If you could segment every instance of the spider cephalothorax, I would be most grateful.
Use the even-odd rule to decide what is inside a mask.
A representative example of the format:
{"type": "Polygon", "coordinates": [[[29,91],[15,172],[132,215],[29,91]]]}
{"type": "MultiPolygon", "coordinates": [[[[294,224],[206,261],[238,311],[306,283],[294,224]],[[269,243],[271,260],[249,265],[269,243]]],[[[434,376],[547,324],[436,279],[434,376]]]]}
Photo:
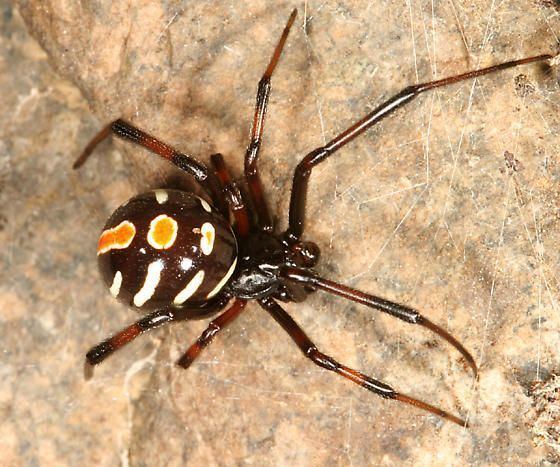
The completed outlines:
{"type": "Polygon", "coordinates": [[[420,325],[438,334],[458,350],[477,376],[477,367],[471,355],[454,337],[412,308],[368,294],[320,277],[312,268],[317,265],[321,251],[315,243],[303,240],[307,186],[313,168],[372,126],[425,91],[515,66],[552,59],[552,55],[541,55],[508,62],[439,80],[407,87],[326,144],[305,156],[295,169],[291,194],[288,230],[283,233],[275,232],[264,196],[257,165],[270,89],[270,81],[297,13],[294,9],[259,84],[251,137],[245,158],[245,181],[250,203],[246,204],[240,189],[231,179],[221,154],[211,155],[212,169],[188,155],[179,152],[121,119],[109,124],[94,137],[75,164],[77,168],[85,161],[97,144],[112,133],[139,145],[168,160],[193,177],[207,193],[212,203],[187,192],[165,189],[153,191],[134,197],[115,211],[102,231],[97,250],[101,272],[112,295],[134,307],[154,311],[91,349],[86,356],[87,370],[142,333],[173,321],[208,317],[227,307],[177,362],[186,369],[222,328],[234,320],[243,310],[248,300],[254,300],[280,324],[304,354],[315,363],[381,396],[414,405],[461,425],[467,425],[464,420],[429,404],[402,394],[383,383],[343,365],[319,351],[306,334],[277,302],[300,302],[312,291],[322,290],[384,312],[410,323],[420,325]]]}

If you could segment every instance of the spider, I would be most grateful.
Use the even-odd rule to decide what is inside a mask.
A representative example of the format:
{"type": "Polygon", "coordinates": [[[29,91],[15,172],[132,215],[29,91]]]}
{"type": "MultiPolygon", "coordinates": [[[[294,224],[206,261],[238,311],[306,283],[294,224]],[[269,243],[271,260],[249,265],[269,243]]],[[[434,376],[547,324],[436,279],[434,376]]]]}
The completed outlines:
{"type": "Polygon", "coordinates": [[[318,290],[339,296],[391,315],[406,322],[422,326],[437,334],[460,352],[477,378],[478,369],[473,357],[457,339],[414,309],[340,284],[322,277],[313,270],[321,257],[317,243],[303,240],[308,184],[312,169],[381,120],[426,91],[525,64],[553,59],[552,55],[546,54],[511,61],[434,81],[408,86],[327,143],[307,154],[299,163],[294,171],[289,210],[289,226],[285,232],[275,231],[258,170],[258,162],[272,77],[297,14],[296,8],[291,14],[258,86],[251,136],[244,160],[244,180],[247,188],[243,193],[231,177],[221,154],[211,155],[211,168],[191,156],[180,152],[121,119],[108,124],[91,140],[75,163],[74,168],[80,167],[100,142],[112,134],[136,144],[169,161],[195,179],[211,199],[212,204],[190,192],[166,189],[155,190],[135,196],[117,209],[109,218],[101,234],[97,249],[98,261],[102,277],[114,297],[138,309],[152,311],[144,317],[91,348],[86,355],[86,377],[91,377],[94,366],[143,333],[175,321],[206,318],[226,309],[210,322],[209,326],[178,360],[178,366],[187,369],[217,334],[241,314],[249,300],[254,300],[280,324],[307,358],[320,367],[333,372],[382,397],[410,404],[462,426],[467,426],[466,420],[425,402],[399,392],[388,385],[344,365],[320,351],[302,329],[278,302],[302,302],[309,294],[318,290]]]}

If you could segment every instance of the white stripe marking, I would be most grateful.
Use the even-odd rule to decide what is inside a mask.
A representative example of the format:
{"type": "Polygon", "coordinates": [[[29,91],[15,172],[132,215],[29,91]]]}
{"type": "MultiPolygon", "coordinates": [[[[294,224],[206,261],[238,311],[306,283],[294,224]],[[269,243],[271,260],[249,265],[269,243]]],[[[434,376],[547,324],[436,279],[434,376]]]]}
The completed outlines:
{"type": "Polygon", "coordinates": [[[221,290],[231,277],[235,269],[237,262],[237,258],[235,258],[233,263],[230,268],[226,274],[222,279],[210,293],[208,293],[207,298],[208,299],[212,298],[214,296],[221,290]]]}
{"type": "Polygon", "coordinates": [[[193,295],[198,289],[202,283],[204,279],[205,274],[203,270],[199,270],[195,275],[188,283],[182,291],[175,297],[174,302],[175,305],[181,305],[193,295]]]}
{"type": "Polygon", "coordinates": [[[116,298],[119,294],[122,283],[122,273],[119,271],[117,271],[114,276],[112,284],[109,290],[110,290],[111,295],[116,298]]]}
{"type": "Polygon", "coordinates": [[[138,291],[134,297],[133,302],[135,306],[140,307],[148,301],[153,295],[158,284],[159,284],[161,273],[164,267],[164,263],[160,259],[149,264],[146,277],[142,288],[138,291]]]}
{"type": "Polygon", "coordinates": [[[205,211],[210,212],[211,212],[211,207],[204,199],[200,198],[199,197],[202,206],[205,211]]]}

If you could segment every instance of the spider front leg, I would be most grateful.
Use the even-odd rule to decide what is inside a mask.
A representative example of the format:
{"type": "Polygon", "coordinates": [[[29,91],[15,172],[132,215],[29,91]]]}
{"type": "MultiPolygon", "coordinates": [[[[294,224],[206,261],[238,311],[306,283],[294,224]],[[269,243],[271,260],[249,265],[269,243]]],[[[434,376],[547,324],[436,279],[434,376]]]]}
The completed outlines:
{"type": "Polygon", "coordinates": [[[478,378],[478,368],[472,356],[459,341],[448,332],[435,324],[422,315],[415,309],[354,289],[320,277],[310,270],[292,267],[286,267],[281,269],[280,274],[283,277],[292,281],[331,293],[389,314],[406,322],[422,326],[437,334],[458,350],[465,359],[473,371],[475,378],[478,378]]]}
{"type": "Polygon", "coordinates": [[[439,408],[414,398],[407,396],[396,391],[390,386],[346,366],[341,364],[327,355],[319,351],[314,344],[299,326],[280,305],[270,298],[259,299],[259,304],[281,325],[307,358],[317,365],[323,368],[334,372],[372,392],[384,398],[392,399],[412,405],[427,411],[440,417],[451,421],[461,426],[467,427],[468,425],[466,421],[439,408]]]}
{"type": "Polygon", "coordinates": [[[73,168],[76,169],[82,166],[97,146],[105,139],[112,134],[143,147],[155,154],[171,162],[180,169],[189,174],[209,193],[220,212],[227,213],[227,207],[221,194],[221,188],[215,174],[211,171],[202,163],[198,161],[193,157],[182,153],[178,151],[141,130],[133,126],[121,119],[118,119],[103,128],[88,144],[82,153],[73,164],[73,168]]]}
{"type": "Polygon", "coordinates": [[[304,228],[307,191],[309,179],[313,168],[333,154],[338,150],[399,108],[410,102],[419,95],[431,89],[442,87],[502,70],[534,62],[550,60],[555,56],[546,54],[520,59],[434,81],[409,86],[380,105],[370,113],[334,138],[323,147],[318,148],[306,155],[297,166],[294,172],[289,211],[289,227],[285,233],[285,239],[293,244],[301,238],[304,228]]]}
{"type": "Polygon", "coordinates": [[[290,16],[272,56],[268,66],[259,82],[258,87],[255,110],[251,133],[251,139],[245,155],[245,175],[247,182],[249,193],[258,218],[258,225],[261,230],[269,232],[272,231],[272,220],[265,199],[261,180],[258,171],[257,162],[260,148],[268,102],[271,88],[271,78],[279,60],[290,30],[297,14],[297,9],[294,9],[290,16]]]}
{"type": "Polygon", "coordinates": [[[235,220],[235,228],[236,232],[239,237],[246,237],[249,233],[250,227],[248,210],[245,204],[240,190],[237,184],[231,180],[231,177],[225,163],[223,156],[218,153],[211,156],[211,161],[214,167],[219,180],[222,186],[222,191],[235,220]]]}

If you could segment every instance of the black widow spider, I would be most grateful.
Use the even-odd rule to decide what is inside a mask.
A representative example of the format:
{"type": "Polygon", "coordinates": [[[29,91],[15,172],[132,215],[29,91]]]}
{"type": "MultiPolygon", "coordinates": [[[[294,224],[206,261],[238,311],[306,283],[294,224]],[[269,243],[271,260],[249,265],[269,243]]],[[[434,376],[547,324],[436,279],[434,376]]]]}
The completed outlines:
{"type": "Polygon", "coordinates": [[[92,348],[86,355],[86,376],[91,376],[94,366],[142,333],[171,322],[208,317],[218,312],[229,303],[229,307],[215,319],[178,361],[178,365],[187,369],[219,331],[232,322],[243,310],[248,300],[256,300],[286,331],[307,358],[320,367],[334,372],[382,397],[408,403],[463,426],[467,425],[466,421],[434,406],[400,393],[386,384],[341,364],[320,351],[278,302],[302,302],[312,291],[321,290],[387,313],[406,322],[423,326],[446,340],[461,353],[477,378],[478,370],[473,357],[454,337],[412,308],[383,299],[322,278],[312,269],[319,261],[320,249],[315,243],[301,240],[304,228],[307,186],[313,168],[372,126],[425,91],[512,67],[554,58],[547,54],[512,61],[435,81],[408,86],[326,144],[306,155],[295,169],[289,209],[289,226],[286,232],[276,233],[265,200],[257,165],[272,77],[297,12],[294,8],[259,84],[250,142],[245,155],[245,177],[249,200],[245,200],[238,186],[231,179],[221,154],[211,155],[213,170],[191,156],[181,153],[120,119],[106,126],[94,137],[74,164],[74,168],[81,166],[98,144],[112,133],[145,148],[171,162],[194,178],[210,196],[215,206],[189,192],[174,190],[157,190],[136,196],[117,209],[108,220],[101,235],[97,251],[101,273],[113,296],[138,308],[154,311],[92,348]],[[233,227],[229,222],[231,212],[233,227]]]}

